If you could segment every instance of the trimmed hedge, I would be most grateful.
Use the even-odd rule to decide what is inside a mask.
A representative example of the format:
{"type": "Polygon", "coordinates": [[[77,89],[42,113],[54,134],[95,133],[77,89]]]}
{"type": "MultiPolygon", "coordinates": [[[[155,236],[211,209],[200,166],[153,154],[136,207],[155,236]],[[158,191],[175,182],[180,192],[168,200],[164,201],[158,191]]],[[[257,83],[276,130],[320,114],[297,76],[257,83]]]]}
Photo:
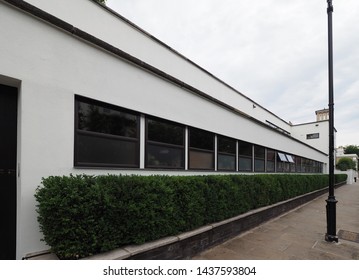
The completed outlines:
{"type": "MultiPolygon", "coordinates": [[[[207,224],[230,218],[253,209],[268,205],[328,186],[328,175],[232,175],[190,176],[121,176],[109,175],[105,176],[69,175],[71,176],[42,178],[42,186],[38,187],[35,196],[37,203],[38,221],[46,243],[50,246],[55,254],[62,259],[77,259],[116,248],[128,244],[137,244],[191,230],[207,224]]],[[[336,175],[336,182],[346,181],[346,175],[336,175]]]]}

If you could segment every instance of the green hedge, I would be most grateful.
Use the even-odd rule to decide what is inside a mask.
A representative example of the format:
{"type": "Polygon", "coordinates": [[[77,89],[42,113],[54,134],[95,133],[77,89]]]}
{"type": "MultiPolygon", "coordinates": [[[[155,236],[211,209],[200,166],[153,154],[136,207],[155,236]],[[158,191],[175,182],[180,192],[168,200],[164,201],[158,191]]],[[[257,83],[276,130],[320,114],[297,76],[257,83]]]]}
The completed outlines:
{"type": "MultiPolygon", "coordinates": [[[[50,177],[42,179],[42,186],[38,187],[35,196],[38,203],[37,209],[40,228],[44,236],[44,240],[61,259],[75,259],[110,250],[128,244],[137,244],[197,228],[201,226],[235,216],[253,209],[281,201],[328,186],[328,175],[249,175],[179,176],[119,176],[111,175],[103,176],[71,175],[62,177],[50,177]]],[[[337,175],[335,179],[339,182],[346,180],[345,175],[337,175]]]]}

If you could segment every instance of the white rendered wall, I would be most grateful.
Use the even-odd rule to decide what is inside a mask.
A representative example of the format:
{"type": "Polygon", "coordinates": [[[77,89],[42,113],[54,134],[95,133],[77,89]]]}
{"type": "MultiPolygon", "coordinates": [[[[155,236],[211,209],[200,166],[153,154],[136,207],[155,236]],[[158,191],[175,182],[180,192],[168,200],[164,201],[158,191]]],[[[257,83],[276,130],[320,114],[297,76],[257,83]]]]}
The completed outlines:
{"type": "Polygon", "coordinates": [[[320,122],[315,122],[303,124],[292,126],[291,133],[292,136],[309,145],[314,147],[319,150],[325,153],[328,153],[329,149],[329,121],[318,121],[320,122]],[[319,133],[319,138],[317,139],[307,139],[307,134],[312,134],[315,133],[319,133]]]}
{"type": "Polygon", "coordinates": [[[131,25],[108,11],[89,0],[28,0],[28,2],[33,4],[73,25],[78,28],[91,34],[148,63],[212,96],[265,123],[267,120],[287,131],[290,131],[290,125],[279,117],[268,111],[254,101],[232,89],[216,79],[211,75],[189,61],[181,55],[156,40],[148,34],[144,32],[140,32],[131,25]],[[256,108],[253,107],[254,103],[256,108]]]}
{"type": "Polygon", "coordinates": [[[349,177],[347,177],[347,182],[345,183],[350,184],[351,184],[355,183],[355,179],[354,179],[355,177],[357,181],[358,179],[358,171],[353,170],[349,170],[345,171],[335,170],[335,174],[345,174],[349,177]]]}
{"type": "MultiPolygon", "coordinates": [[[[160,78],[142,70],[110,54],[92,46],[11,7],[0,1],[0,75],[12,78],[19,81],[19,116],[18,163],[20,170],[18,181],[18,194],[17,257],[20,258],[27,253],[39,251],[47,248],[41,239],[36,218],[34,193],[42,178],[52,175],[82,174],[133,173],[148,174],[148,171],[95,170],[73,169],[74,131],[74,95],[78,94],[148,114],[200,128],[257,144],[310,158],[322,162],[326,162],[326,156],[281,134],[256,124],[160,78]]],[[[104,11],[86,0],[72,0],[67,6],[81,12],[76,15],[81,16],[84,8],[93,9],[94,15],[85,17],[89,20],[99,16],[105,16],[114,21],[113,15],[103,15],[104,11]]],[[[44,4],[50,2],[55,6],[64,1],[34,1],[44,4]]],[[[188,72],[198,71],[188,64],[188,72]]],[[[207,77],[203,76],[198,81],[206,83],[207,77]]],[[[218,84],[219,88],[225,92],[229,89],[218,84]]],[[[136,31],[131,29],[130,35],[136,37],[136,31]]],[[[231,97],[243,98],[235,93],[231,97]]],[[[178,59],[171,54],[171,59],[178,59]]],[[[147,40],[142,44],[150,44],[147,40]]]]}

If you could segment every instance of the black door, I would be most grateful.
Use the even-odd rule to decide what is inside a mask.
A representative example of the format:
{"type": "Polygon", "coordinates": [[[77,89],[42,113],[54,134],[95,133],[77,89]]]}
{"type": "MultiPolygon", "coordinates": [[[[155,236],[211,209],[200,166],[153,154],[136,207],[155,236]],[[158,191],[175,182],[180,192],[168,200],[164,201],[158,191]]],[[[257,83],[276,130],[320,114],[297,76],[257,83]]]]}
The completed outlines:
{"type": "Polygon", "coordinates": [[[6,86],[0,84],[0,259],[7,260],[16,259],[16,161],[17,133],[17,89],[12,87],[6,86]]]}

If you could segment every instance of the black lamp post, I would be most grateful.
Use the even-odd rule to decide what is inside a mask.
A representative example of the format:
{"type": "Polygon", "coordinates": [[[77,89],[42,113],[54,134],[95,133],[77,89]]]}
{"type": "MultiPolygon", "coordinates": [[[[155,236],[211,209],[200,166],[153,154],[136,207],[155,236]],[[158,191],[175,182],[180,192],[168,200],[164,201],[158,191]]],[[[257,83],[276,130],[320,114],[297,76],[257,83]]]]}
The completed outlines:
{"type": "Polygon", "coordinates": [[[327,201],[326,209],[327,221],[327,232],[325,236],[325,240],[329,242],[338,242],[338,238],[336,234],[336,205],[337,201],[334,195],[334,150],[335,152],[334,145],[334,100],[333,73],[333,47],[332,24],[332,17],[333,9],[332,0],[327,0],[328,8],[327,6],[328,22],[328,55],[329,77],[329,195],[327,201]]]}

